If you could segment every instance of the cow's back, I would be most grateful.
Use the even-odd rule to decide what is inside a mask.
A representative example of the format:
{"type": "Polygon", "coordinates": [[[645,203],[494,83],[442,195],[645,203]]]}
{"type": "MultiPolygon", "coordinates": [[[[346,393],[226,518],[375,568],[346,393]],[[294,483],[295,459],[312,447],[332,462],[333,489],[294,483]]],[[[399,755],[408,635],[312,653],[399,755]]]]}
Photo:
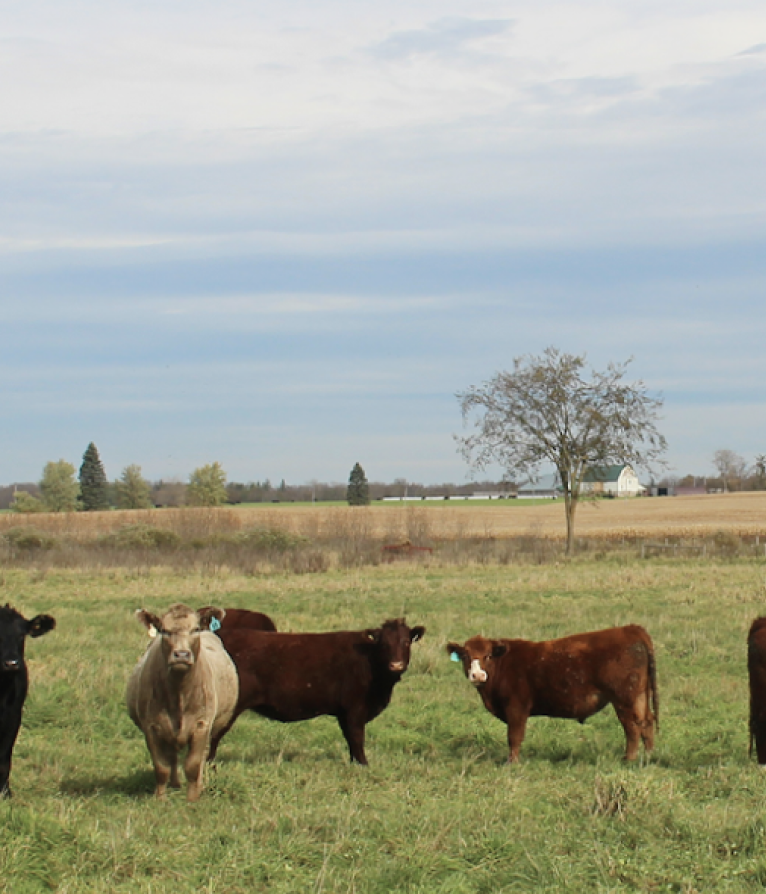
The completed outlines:
{"type": "Polygon", "coordinates": [[[648,633],[638,624],[573,635],[550,641],[504,640],[508,651],[499,659],[496,673],[487,697],[503,705],[511,695],[523,703],[531,715],[581,719],[591,715],[623,693],[626,679],[636,674],[641,678],[648,670],[651,662],[652,646],[648,633]]]}
{"type": "Polygon", "coordinates": [[[367,653],[369,644],[360,632],[294,633],[265,632],[239,629],[219,631],[222,642],[235,663],[240,681],[240,708],[250,708],[276,720],[300,720],[324,714],[333,714],[354,699],[363,698],[371,682],[372,673],[367,653]]]}

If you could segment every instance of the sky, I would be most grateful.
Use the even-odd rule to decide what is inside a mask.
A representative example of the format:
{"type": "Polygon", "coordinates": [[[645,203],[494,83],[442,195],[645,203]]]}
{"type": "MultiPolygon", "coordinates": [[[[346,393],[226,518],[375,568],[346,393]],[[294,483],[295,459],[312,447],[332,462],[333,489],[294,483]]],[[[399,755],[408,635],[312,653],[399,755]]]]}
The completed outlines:
{"type": "Polygon", "coordinates": [[[374,481],[463,482],[472,476],[454,441],[465,434],[456,395],[550,346],[585,357],[596,370],[632,358],[628,375],[664,401],[660,420],[671,473],[714,474],[713,452],[730,448],[751,462],[766,446],[766,5],[754,0],[474,1],[458,0],[278,0],[6,0],[0,27],[0,410],[0,483],[40,480],[45,462],[64,458],[78,468],[89,441],[96,444],[110,479],[135,462],[149,479],[186,480],[195,467],[218,460],[232,481],[345,481],[357,460],[374,481]]]}

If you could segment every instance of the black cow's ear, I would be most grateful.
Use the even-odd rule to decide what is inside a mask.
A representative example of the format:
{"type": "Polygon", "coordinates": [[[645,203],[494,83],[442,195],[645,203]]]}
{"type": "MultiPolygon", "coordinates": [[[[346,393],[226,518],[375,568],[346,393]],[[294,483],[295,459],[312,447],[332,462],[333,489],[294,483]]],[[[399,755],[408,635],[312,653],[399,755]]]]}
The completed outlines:
{"type": "Polygon", "coordinates": [[[498,642],[494,642],[492,648],[492,658],[498,658],[505,654],[507,650],[507,646],[505,644],[498,642]]]}
{"type": "Polygon", "coordinates": [[[32,637],[39,637],[54,629],[56,625],[56,621],[52,616],[45,614],[40,614],[33,618],[29,623],[29,629],[28,634],[32,637]]]}
{"type": "Polygon", "coordinates": [[[200,627],[204,630],[209,630],[211,626],[211,622],[215,619],[219,622],[219,627],[226,613],[224,609],[214,606],[207,606],[197,611],[200,621],[200,627]]]}
{"type": "Polygon", "coordinates": [[[424,626],[419,626],[410,629],[410,641],[413,643],[423,638],[426,630],[424,626]]]}
{"type": "Polygon", "coordinates": [[[374,629],[371,628],[364,631],[366,638],[370,641],[377,644],[380,640],[382,630],[380,628],[374,629]]]}

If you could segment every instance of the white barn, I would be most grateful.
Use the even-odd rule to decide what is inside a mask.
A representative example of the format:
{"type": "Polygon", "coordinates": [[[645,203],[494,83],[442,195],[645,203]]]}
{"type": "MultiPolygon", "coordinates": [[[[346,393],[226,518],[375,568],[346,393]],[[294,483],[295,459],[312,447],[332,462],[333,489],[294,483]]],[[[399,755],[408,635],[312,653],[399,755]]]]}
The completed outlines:
{"type": "Polygon", "coordinates": [[[582,486],[582,493],[618,497],[631,497],[646,493],[646,488],[641,485],[635,472],[629,464],[614,465],[589,468],[584,475],[582,486]]]}

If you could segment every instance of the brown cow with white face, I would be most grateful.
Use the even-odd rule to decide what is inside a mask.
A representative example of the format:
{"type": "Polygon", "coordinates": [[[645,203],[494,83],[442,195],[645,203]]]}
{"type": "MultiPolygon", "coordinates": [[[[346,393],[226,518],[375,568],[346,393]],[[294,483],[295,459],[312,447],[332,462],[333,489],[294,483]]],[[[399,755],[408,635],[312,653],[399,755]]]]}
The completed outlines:
{"type": "Polygon", "coordinates": [[[131,674],[127,689],[127,704],[130,717],[143,732],[154,766],[156,784],[155,795],[165,798],[167,785],[179,788],[178,753],[188,748],[184,769],[187,781],[187,800],[196,801],[201,794],[203,770],[212,737],[229,723],[237,702],[238,684],[236,669],[217,636],[208,630],[211,619],[223,619],[223,609],[209,606],[198,613],[184,604],[175,604],[161,617],[142,609],[136,612],[138,619],[155,638],[131,674]]]}
{"type": "Polygon", "coordinates": [[[476,687],[486,709],[508,725],[509,763],[518,760],[528,718],[533,715],[575,719],[582,723],[609,704],[613,705],[626,734],[626,760],[636,759],[641,740],[647,752],[652,751],[658,712],[658,701],[653,644],[648,634],[641,626],[631,625],[541,642],[474,636],[463,645],[449,643],[446,650],[461,659],[467,679],[476,687]]]}

